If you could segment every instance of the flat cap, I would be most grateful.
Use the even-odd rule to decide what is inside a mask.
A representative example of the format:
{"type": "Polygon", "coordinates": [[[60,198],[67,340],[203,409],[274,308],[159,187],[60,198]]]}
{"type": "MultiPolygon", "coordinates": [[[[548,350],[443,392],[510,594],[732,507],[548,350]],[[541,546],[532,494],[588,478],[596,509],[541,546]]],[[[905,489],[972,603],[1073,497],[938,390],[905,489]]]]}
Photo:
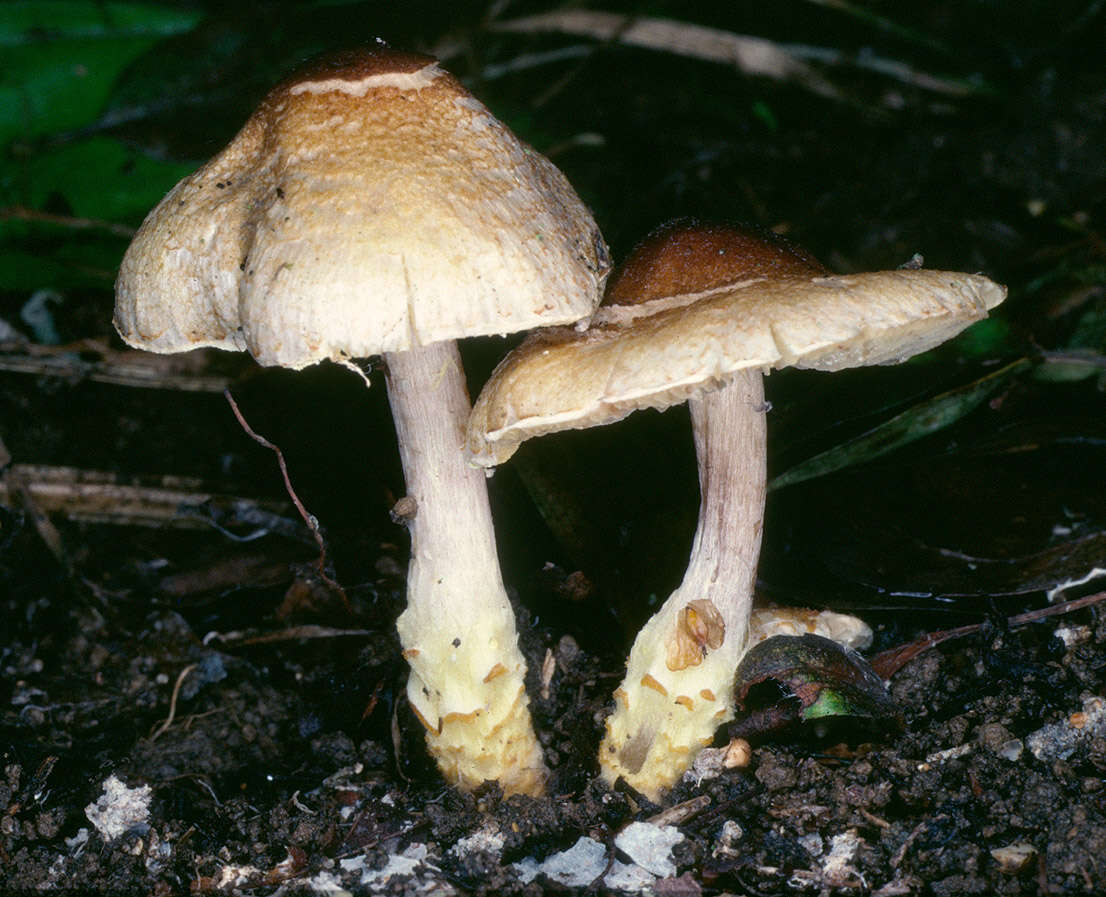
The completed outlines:
{"type": "Polygon", "coordinates": [[[503,462],[528,438],[564,429],[597,426],[617,420],[640,408],[663,409],[724,385],[732,374],[752,367],[765,371],[791,366],[831,371],[854,366],[895,363],[936,346],[983,317],[1006,296],[1005,288],[980,275],[921,269],[908,269],[850,275],[757,277],[723,284],[701,292],[659,296],[634,304],[603,305],[583,331],[563,326],[533,333],[497,367],[474,406],[467,433],[467,451],[473,463],[490,467],[503,462]]]}

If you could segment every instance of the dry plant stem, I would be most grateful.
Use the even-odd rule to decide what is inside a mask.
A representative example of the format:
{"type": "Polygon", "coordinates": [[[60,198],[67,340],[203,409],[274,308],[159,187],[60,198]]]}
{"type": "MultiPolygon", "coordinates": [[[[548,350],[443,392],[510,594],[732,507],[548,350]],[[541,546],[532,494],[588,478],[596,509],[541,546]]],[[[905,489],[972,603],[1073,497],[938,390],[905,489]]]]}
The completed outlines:
{"type": "Polygon", "coordinates": [[[118,475],[108,472],[49,465],[15,464],[8,471],[7,478],[0,476],[0,503],[14,503],[18,497],[11,484],[12,474],[44,514],[63,514],[71,520],[112,525],[189,528],[211,528],[212,518],[181,511],[210,503],[227,507],[237,506],[271,518],[281,518],[291,510],[283,503],[214,493],[201,479],[163,475],[155,478],[155,484],[139,485],[121,482],[118,475]]]}
{"type": "Polygon", "coordinates": [[[149,741],[153,742],[162,734],[171,727],[175,719],[179,694],[184,681],[191,672],[196,668],[197,664],[189,664],[179,673],[172,691],[169,712],[167,717],[156,729],[150,736],[149,741]]]}
{"type": "MultiPolygon", "coordinates": [[[[984,624],[970,624],[947,630],[931,632],[916,640],[884,651],[870,659],[871,668],[882,678],[889,679],[898,673],[911,660],[947,640],[973,634],[981,630],[984,624]]],[[[1068,613],[1106,601],[1106,592],[1099,592],[1050,606],[1008,617],[1005,624],[1012,628],[1051,617],[1068,613]]]]}
{"type": "Polygon", "coordinates": [[[767,39],[663,18],[630,16],[604,11],[570,9],[554,11],[492,23],[491,30],[524,33],[547,31],[588,36],[600,40],[616,42],[731,65],[746,73],[781,79],[797,80],[812,91],[835,98],[840,95],[832,85],[791,54],[786,46],[767,39]]]}
{"type": "Polygon", "coordinates": [[[0,342],[0,371],[30,374],[41,377],[56,377],[75,383],[85,380],[141,388],[152,388],[199,392],[221,392],[230,384],[229,376],[206,372],[205,362],[208,357],[204,349],[196,354],[170,357],[135,351],[112,351],[96,340],[82,340],[65,346],[46,346],[32,343],[0,342]]]}
{"type": "Polygon", "coordinates": [[[1,437],[0,440],[0,497],[24,510],[30,518],[37,532],[53,556],[71,573],[73,569],[72,562],[66,550],[60,533],[34,496],[25,479],[19,465],[12,464],[12,458],[1,437]]]}
{"type": "Polygon", "coordinates": [[[682,584],[640,632],[630,654],[626,678],[615,694],[617,707],[607,722],[607,733],[600,751],[600,765],[608,782],[621,778],[653,800],[678,780],[700,749],[710,743],[718,726],[732,718],[734,671],[745,647],[763,524],[766,430],[762,378],[758,370],[739,374],[727,387],[689,401],[700,474],[701,508],[689,564],[682,584]],[[695,651],[684,667],[673,669],[671,646],[676,638],[687,637],[689,602],[701,626],[690,633],[695,651]],[[719,644],[696,643],[694,636],[709,630],[709,600],[724,627],[719,644]]]}
{"type": "Polygon", "coordinates": [[[254,431],[245,418],[228,388],[224,392],[224,396],[229,404],[237,421],[248,436],[260,445],[274,452],[286,491],[304,522],[312,534],[319,551],[319,556],[316,563],[317,572],[324,583],[340,596],[347,610],[351,610],[345,591],[326,571],[327,561],[327,549],[316,517],[308,511],[299,498],[292,484],[283,453],[279,447],[254,431]]]}
{"type": "Polygon", "coordinates": [[[518,647],[514,616],[501,579],[484,472],[467,465],[461,450],[470,406],[457,345],[450,341],[385,356],[389,398],[399,442],[408,496],[415,500],[415,515],[410,522],[411,550],[407,607],[396,623],[405,655],[412,669],[407,691],[410,704],[427,729],[428,746],[449,783],[471,790],[486,780],[498,780],[506,793],[541,794],[546,771],[531,723],[524,686],[525,662],[518,647]]]}
{"type": "Polygon", "coordinates": [[[78,230],[100,230],[129,239],[133,237],[135,232],[133,228],[111,221],[53,214],[22,206],[17,205],[0,208],[0,221],[11,219],[36,222],[41,222],[78,230]]]}

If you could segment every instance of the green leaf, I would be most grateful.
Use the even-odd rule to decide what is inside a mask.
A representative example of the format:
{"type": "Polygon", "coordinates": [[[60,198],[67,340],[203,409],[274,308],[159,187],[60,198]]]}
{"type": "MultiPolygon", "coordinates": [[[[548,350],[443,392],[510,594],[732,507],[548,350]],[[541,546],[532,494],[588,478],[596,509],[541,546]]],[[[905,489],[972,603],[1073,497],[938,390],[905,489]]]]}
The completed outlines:
{"type": "Polygon", "coordinates": [[[25,2],[8,2],[0,6],[0,46],[16,46],[56,39],[93,39],[126,36],[162,36],[178,33],[191,27],[200,19],[199,11],[144,4],[113,2],[104,3],[93,0],[25,0],[25,2]]]}
{"type": "Polygon", "coordinates": [[[36,155],[25,164],[17,202],[11,183],[0,186],[0,206],[21,206],[33,214],[50,210],[52,218],[21,220],[15,217],[0,221],[0,289],[32,290],[44,287],[62,288],[111,285],[127,240],[117,222],[137,224],[176,183],[194,169],[196,164],[155,160],[118,141],[98,136],[36,155]]]}
{"type": "Polygon", "coordinates": [[[118,263],[127,244],[125,238],[97,232],[69,232],[64,239],[59,239],[57,226],[13,221],[0,221],[0,290],[28,292],[43,288],[64,289],[86,287],[109,288],[114,280],[118,263]]]}
{"type": "Polygon", "coordinates": [[[735,700],[740,711],[748,710],[755,687],[770,681],[778,684],[782,697],[777,702],[781,705],[783,721],[805,721],[841,716],[887,721],[895,720],[899,712],[880,678],[860,655],[831,640],[814,634],[798,636],[774,636],[756,644],[746,653],[737,668],[735,678],[735,700]]]}
{"type": "Polygon", "coordinates": [[[1044,363],[1034,373],[1037,380],[1054,383],[1075,382],[1095,376],[1103,377],[1103,358],[1106,354],[1106,302],[1100,298],[1092,303],[1080,316],[1063,349],[1054,353],[1045,353],[1044,363]]]}
{"type": "Polygon", "coordinates": [[[115,140],[104,137],[96,137],[67,145],[35,157],[26,167],[26,204],[38,210],[62,199],[73,216],[106,220],[140,222],[147,212],[181,179],[195,169],[196,164],[153,159],[115,140]]]}
{"type": "Polygon", "coordinates": [[[991,316],[972,325],[952,340],[930,353],[930,357],[964,359],[983,359],[1009,356],[1016,353],[1017,339],[1011,326],[1003,317],[991,316]]]}
{"type": "Polygon", "coordinates": [[[832,473],[851,466],[868,462],[951,425],[973,411],[991,395],[1032,364],[1028,359],[1020,359],[983,378],[920,403],[861,435],[804,461],[772,479],[769,484],[769,490],[782,488],[832,473]]]}
{"type": "Polygon", "coordinates": [[[198,11],[128,3],[56,2],[38,1],[0,3],[0,47],[4,47],[4,64],[0,72],[0,146],[17,137],[30,138],[77,128],[97,119],[120,72],[134,59],[166,36],[189,30],[201,19],[198,11]]]}

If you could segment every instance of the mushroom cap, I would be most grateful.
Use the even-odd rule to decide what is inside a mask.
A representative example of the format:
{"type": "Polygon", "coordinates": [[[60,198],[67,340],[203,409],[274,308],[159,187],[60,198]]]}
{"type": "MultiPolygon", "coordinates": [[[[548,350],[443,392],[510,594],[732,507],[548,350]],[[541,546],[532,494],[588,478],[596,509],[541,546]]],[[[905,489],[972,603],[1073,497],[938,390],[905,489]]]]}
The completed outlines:
{"type": "MultiPolygon", "coordinates": [[[[621,304],[603,304],[585,329],[558,327],[535,332],[501,362],[476,401],[467,429],[466,450],[474,464],[489,467],[502,463],[528,438],[565,429],[597,426],[616,421],[641,408],[663,409],[724,385],[735,372],[754,367],[765,371],[791,366],[831,371],[856,366],[897,363],[935,346],[957,334],[1003,300],[1007,290],[982,275],[918,269],[843,275],[801,273],[804,266],[821,269],[816,260],[785,254],[780,275],[741,277],[741,271],[764,271],[763,258],[744,270],[739,260],[731,268],[737,279],[709,277],[710,288],[686,290],[697,278],[686,265],[676,265],[685,273],[669,278],[677,292],[632,302],[634,289],[645,292],[652,280],[617,272],[608,290],[621,304]]],[[[708,231],[701,232],[708,246],[722,238],[708,231]]],[[[636,264],[636,250],[625,265],[628,270],[636,264]]],[[[701,246],[693,255],[711,257],[701,246]]]]}
{"type": "Polygon", "coordinates": [[[297,368],[328,358],[363,357],[466,336],[496,334],[574,321],[590,313],[598,302],[609,266],[606,246],[591,215],[556,166],[524,144],[432,58],[377,46],[332,56],[303,67],[270,92],[228,147],[175,187],[147,217],[123,259],[117,283],[115,325],[128,344],[161,353],[205,346],[249,350],[260,363],[297,368]]]}

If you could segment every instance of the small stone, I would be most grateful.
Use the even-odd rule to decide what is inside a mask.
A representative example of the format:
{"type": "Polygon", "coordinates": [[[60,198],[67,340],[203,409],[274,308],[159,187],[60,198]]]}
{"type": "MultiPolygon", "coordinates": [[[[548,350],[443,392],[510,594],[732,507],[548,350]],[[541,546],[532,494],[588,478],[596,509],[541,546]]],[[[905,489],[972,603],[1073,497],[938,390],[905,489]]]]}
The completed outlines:
{"type": "Polygon", "coordinates": [[[1017,843],[990,850],[991,855],[997,864],[1000,871],[1004,873],[1013,875],[1025,871],[1035,859],[1037,855],[1037,850],[1033,845],[1026,843],[1017,843]]]}
{"type": "Polygon", "coordinates": [[[980,727],[978,734],[979,743],[984,747],[997,754],[1003,745],[1014,739],[1013,734],[1000,723],[989,723],[980,727]]]}

